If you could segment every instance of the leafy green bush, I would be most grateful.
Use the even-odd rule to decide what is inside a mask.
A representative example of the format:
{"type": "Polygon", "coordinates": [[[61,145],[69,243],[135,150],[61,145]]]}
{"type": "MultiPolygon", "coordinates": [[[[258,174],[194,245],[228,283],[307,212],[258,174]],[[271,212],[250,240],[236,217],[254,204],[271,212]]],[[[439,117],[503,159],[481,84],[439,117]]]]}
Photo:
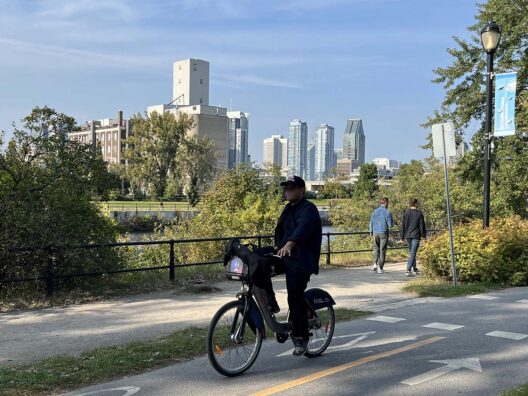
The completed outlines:
{"type": "MultiPolygon", "coordinates": [[[[515,216],[505,218],[493,219],[488,230],[483,230],[481,222],[476,220],[464,225],[459,225],[454,228],[455,259],[458,279],[463,282],[487,282],[504,283],[514,285],[528,285],[528,221],[515,216]]],[[[452,278],[452,271],[450,261],[449,236],[446,231],[431,238],[423,244],[419,252],[419,257],[424,275],[433,278],[452,278]]]]}

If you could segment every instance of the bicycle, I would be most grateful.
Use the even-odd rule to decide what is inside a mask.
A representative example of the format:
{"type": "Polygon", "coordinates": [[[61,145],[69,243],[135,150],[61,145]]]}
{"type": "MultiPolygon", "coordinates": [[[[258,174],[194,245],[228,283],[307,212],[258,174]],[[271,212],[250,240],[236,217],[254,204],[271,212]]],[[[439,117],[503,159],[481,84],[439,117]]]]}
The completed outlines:
{"type": "MultiPolygon", "coordinates": [[[[242,284],[241,289],[236,296],[236,300],[227,303],[221,307],[212,319],[208,330],[207,341],[207,352],[209,360],[216,371],[225,376],[231,377],[241,375],[251,367],[256,360],[261,349],[262,341],[266,335],[265,323],[274,334],[277,342],[284,343],[289,339],[292,328],[288,313],[285,321],[279,321],[268,309],[268,297],[266,291],[254,285],[249,277],[247,264],[239,257],[233,256],[228,263],[226,275],[229,280],[239,280],[242,284]]],[[[335,302],[328,292],[318,288],[312,288],[305,291],[305,296],[308,313],[309,339],[307,351],[304,355],[311,358],[321,355],[327,348],[331,342],[335,326],[335,316],[333,306],[335,302]]]]}

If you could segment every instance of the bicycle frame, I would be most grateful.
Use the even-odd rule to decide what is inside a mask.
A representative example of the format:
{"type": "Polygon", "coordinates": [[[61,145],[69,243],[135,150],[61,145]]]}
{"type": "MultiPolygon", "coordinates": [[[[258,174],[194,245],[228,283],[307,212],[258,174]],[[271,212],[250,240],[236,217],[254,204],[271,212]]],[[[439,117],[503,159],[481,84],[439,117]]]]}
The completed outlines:
{"type": "MultiPolygon", "coordinates": [[[[290,321],[282,322],[277,320],[274,314],[269,311],[268,304],[268,295],[266,291],[257,287],[250,282],[242,282],[242,290],[237,294],[237,298],[244,301],[244,306],[243,319],[238,329],[233,334],[233,341],[238,342],[243,336],[243,331],[246,321],[252,329],[258,328],[265,334],[265,329],[263,325],[264,321],[274,333],[280,336],[286,337],[290,334],[292,327],[290,321]],[[250,317],[252,313],[259,315],[257,321],[250,317]],[[256,307],[252,307],[252,301],[255,303],[256,307]],[[259,322],[262,323],[262,326],[259,328],[259,322]],[[256,308],[253,312],[249,310],[256,308]]],[[[318,309],[327,306],[335,305],[335,301],[326,291],[316,288],[312,288],[305,291],[305,297],[308,309],[309,308],[313,314],[318,309]]],[[[318,317],[312,317],[308,319],[308,328],[313,328],[318,325],[318,317]]]]}

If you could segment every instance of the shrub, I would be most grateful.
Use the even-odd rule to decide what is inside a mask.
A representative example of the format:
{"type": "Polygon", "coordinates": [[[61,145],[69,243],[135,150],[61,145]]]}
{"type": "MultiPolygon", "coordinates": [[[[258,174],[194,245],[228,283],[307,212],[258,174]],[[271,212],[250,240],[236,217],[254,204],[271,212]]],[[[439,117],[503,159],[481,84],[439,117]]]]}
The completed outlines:
{"type": "MultiPolygon", "coordinates": [[[[513,216],[505,218],[494,219],[487,230],[482,229],[482,223],[476,220],[466,224],[455,226],[454,233],[455,260],[458,279],[463,282],[476,282],[474,281],[501,283],[516,285],[528,285],[528,220],[524,220],[519,217],[513,216]]],[[[452,278],[452,271],[450,261],[449,236],[448,232],[443,232],[431,238],[425,242],[419,252],[419,257],[424,274],[431,278],[452,278]]]]}

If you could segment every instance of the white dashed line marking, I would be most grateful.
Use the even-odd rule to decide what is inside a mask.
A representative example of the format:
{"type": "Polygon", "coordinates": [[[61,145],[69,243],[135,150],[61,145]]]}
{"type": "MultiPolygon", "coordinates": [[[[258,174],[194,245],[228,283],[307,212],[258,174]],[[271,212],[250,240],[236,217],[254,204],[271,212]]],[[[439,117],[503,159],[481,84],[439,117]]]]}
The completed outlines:
{"type": "Polygon", "coordinates": [[[403,318],[392,317],[388,316],[377,315],[379,316],[369,317],[371,318],[366,318],[366,320],[388,323],[395,323],[397,322],[407,320],[403,318]]]}
{"type": "Polygon", "coordinates": [[[500,331],[494,331],[489,333],[485,335],[496,337],[509,339],[516,340],[520,340],[524,339],[528,337],[528,334],[516,333],[512,332],[500,331]]]}
{"type": "Polygon", "coordinates": [[[471,296],[467,296],[467,298],[478,299],[485,300],[489,300],[498,299],[499,297],[487,295],[469,295],[471,296]]]}
{"type": "Polygon", "coordinates": [[[450,330],[450,331],[465,327],[462,325],[457,325],[442,323],[437,322],[433,322],[425,325],[423,325],[423,327],[443,330],[450,330]]]}

